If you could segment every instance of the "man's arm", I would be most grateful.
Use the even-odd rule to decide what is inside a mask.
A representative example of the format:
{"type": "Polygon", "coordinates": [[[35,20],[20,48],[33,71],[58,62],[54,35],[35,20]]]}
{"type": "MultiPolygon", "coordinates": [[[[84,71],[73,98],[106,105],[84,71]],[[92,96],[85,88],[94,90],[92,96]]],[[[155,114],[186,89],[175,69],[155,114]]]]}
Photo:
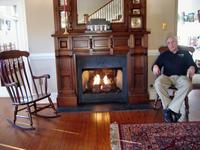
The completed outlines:
{"type": "Polygon", "coordinates": [[[197,71],[197,67],[192,57],[193,56],[189,54],[189,51],[188,53],[188,57],[187,58],[188,62],[188,66],[189,66],[187,70],[187,76],[190,78],[192,78],[197,71]]]}
{"type": "Polygon", "coordinates": [[[152,66],[152,68],[151,68],[153,72],[154,75],[159,76],[161,73],[161,69],[163,65],[163,54],[161,53],[157,58],[152,66]]]}
{"type": "Polygon", "coordinates": [[[159,67],[157,67],[159,66],[155,64],[154,66],[153,64],[153,69],[152,70],[154,74],[154,75],[159,76],[161,72],[159,67]]]}
{"type": "Polygon", "coordinates": [[[187,71],[187,75],[190,79],[191,78],[194,76],[196,70],[194,66],[190,66],[187,71]]]}

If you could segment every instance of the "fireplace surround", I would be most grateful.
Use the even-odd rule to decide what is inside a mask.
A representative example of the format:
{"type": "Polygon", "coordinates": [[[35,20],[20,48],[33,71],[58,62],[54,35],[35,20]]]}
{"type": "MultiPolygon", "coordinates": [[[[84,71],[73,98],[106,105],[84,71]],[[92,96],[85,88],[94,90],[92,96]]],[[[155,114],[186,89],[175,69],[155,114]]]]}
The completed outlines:
{"type": "MultiPolygon", "coordinates": [[[[123,14],[124,18],[122,22],[111,22],[111,31],[101,31],[87,32],[86,24],[79,24],[77,21],[77,0],[67,0],[67,6],[64,6],[64,0],[53,0],[54,7],[55,31],[53,35],[55,43],[56,64],[58,93],[57,100],[57,107],[63,107],[78,106],[79,104],[83,103],[89,94],[89,103],[101,101],[101,96],[97,98],[93,97],[96,93],[92,95],[89,93],[85,94],[84,89],[80,90],[81,86],[81,77],[77,75],[78,71],[86,71],[86,73],[99,72],[94,70],[100,70],[104,68],[113,70],[113,72],[123,71],[123,84],[124,88],[116,91],[119,92],[118,97],[122,92],[121,99],[125,102],[138,104],[148,102],[149,98],[147,80],[148,63],[147,59],[148,39],[148,34],[150,33],[146,28],[146,0],[133,1],[129,0],[123,0],[123,14]],[[111,58],[118,58],[123,56],[122,60],[126,58],[126,66],[120,66],[119,68],[117,66],[104,66],[99,68],[98,65],[93,68],[93,66],[82,68],[82,70],[77,70],[77,61],[79,58],[88,58],[88,60],[98,57],[104,58],[104,57],[110,61],[111,58]],[[66,21],[68,21],[64,29],[62,25],[67,22],[64,22],[62,13],[66,11],[66,21]],[[131,13],[136,9],[138,10],[139,14],[131,13]],[[80,91],[84,91],[84,95],[80,95],[80,91]],[[140,21],[139,25],[134,20],[140,21]]],[[[104,92],[100,92],[100,96],[104,94],[102,97],[107,97],[107,95],[112,94],[112,92],[108,94],[108,92],[112,86],[109,85],[102,88],[104,92]]],[[[96,86],[92,91],[98,92],[101,86],[96,86]]],[[[104,64],[105,60],[100,63],[104,64]]],[[[108,74],[108,78],[112,77],[108,74]]],[[[110,99],[108,96],[108,102],[110,99]]]]}
{"type": "MultiPolygon", "coordinates": [[[[127,73],[127,56],[125,55],[102,55],[88,56],[84,56],[78,55],[80,56],[76,56],[76,60],[77,80],[77,88],[78,102],[79,104],[88,103],[105,103],[114,102],[127,103],[128,101],[128,94],[127,73]],[[117,80],[122,84],[118,84],[122,86],[119,86],[112,90],[113,89],[106,88],[100,89],[100,85],[95,85],[99,88],[99,92],[96,88],[96,90],[84,90],[83,83],[83,72],[87,72],[85,71],[90,72],[99,72],[100,75],[104,71],[109,76],[109,72],[111,72],[110,74],[115,74],[114,77],[117,78],[117,72],[122,72],[122,76],[118,75],[122,78],[117,80]],[[112,70],[114,72],[116,73],[112,73],[112,70]],[[84,92],[84,91],[88,91],[89,92],[84,92]],[[108,70],[107,72],[104,70],[108,70]]],[[[91,78],[92,77],[88,77],[86,78],[91,78]]],[[[89,82],[89,79],[88,80],[87,82],[89,82]]]]}

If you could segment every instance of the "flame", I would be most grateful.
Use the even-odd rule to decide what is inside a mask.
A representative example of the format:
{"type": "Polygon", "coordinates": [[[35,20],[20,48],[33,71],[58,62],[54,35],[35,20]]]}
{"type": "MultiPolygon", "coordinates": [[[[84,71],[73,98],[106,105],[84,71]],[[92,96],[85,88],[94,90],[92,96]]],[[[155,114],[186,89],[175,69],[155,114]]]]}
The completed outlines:
{"type": "Polygon", "coordinates": [[[99,85],[100,83],[100,75],[98,74],[96,74],[94,78],[93,86],[94,85],[99,85]]]}
{"type": "MultiPolygon", "coordinates": [[[[101,79],[99,74],[96,74],[94,78],[93,86],[94,85],[100,85],[102,80],[102,79],[101,79]]],[[[105,75],[103,79],[103,81],[104,85],[112,84],[111,83],[111,82],[107,75],[105,75]]],[[[103,88],[101,84],[101,90],[103,88]]]]}
{"type": "Polygon", "coordinates": [[[111,82],[108,78],[106,74],[103,79],[104,84],[106,85],[107,84],[111,84],[111,82]]]}

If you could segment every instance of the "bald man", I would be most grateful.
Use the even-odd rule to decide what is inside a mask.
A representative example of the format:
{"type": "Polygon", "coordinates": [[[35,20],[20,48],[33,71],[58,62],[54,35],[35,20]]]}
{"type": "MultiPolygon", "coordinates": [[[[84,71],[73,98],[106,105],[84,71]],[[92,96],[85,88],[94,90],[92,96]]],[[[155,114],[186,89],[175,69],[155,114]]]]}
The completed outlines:
{"type": "Polygon", "coordinates": [[[197,67],[192,57],[189,52],[190,51],[183,50],[178,47],[177,40],[175,36],[169,36],[166,40],[168,50],[160,54],[153,65],[152,68],[153,73],[158,77],[155,81],[155,88],[161,100],[163,108],[163,115],[165,122],[175,122],[179,121],[180,122],[185,121],[186,118],[185,113],[185,107],[184,100],[187,95],[191,90],[192,88],[192,84],[190,78],[194,75],[197,70],[197,67]],[[176,93],[173,99],[171,99],[168,93],[168,90],[171,85],[174,85],[177,89],[176,93]],[[163,69],[163,73],[161,75],[161,68],[163,69]]]}

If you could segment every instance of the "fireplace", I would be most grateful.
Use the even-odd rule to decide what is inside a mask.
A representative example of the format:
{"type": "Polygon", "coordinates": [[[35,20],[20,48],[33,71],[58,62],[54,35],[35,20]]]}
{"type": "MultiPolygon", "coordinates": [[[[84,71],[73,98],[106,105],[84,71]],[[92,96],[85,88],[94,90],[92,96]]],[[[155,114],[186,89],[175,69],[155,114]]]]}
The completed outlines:
{"type": "Polygon", "coordinates": [[[127,103],[128,101],[128,96],[127,73],[127,56],[125,55],[103,55],[83,56],[77,55],[76,58],[77,80],[77,84],[78,102],[79,104],[90,103],[108,103],[112,102],[123,103],[127,103]]]}

